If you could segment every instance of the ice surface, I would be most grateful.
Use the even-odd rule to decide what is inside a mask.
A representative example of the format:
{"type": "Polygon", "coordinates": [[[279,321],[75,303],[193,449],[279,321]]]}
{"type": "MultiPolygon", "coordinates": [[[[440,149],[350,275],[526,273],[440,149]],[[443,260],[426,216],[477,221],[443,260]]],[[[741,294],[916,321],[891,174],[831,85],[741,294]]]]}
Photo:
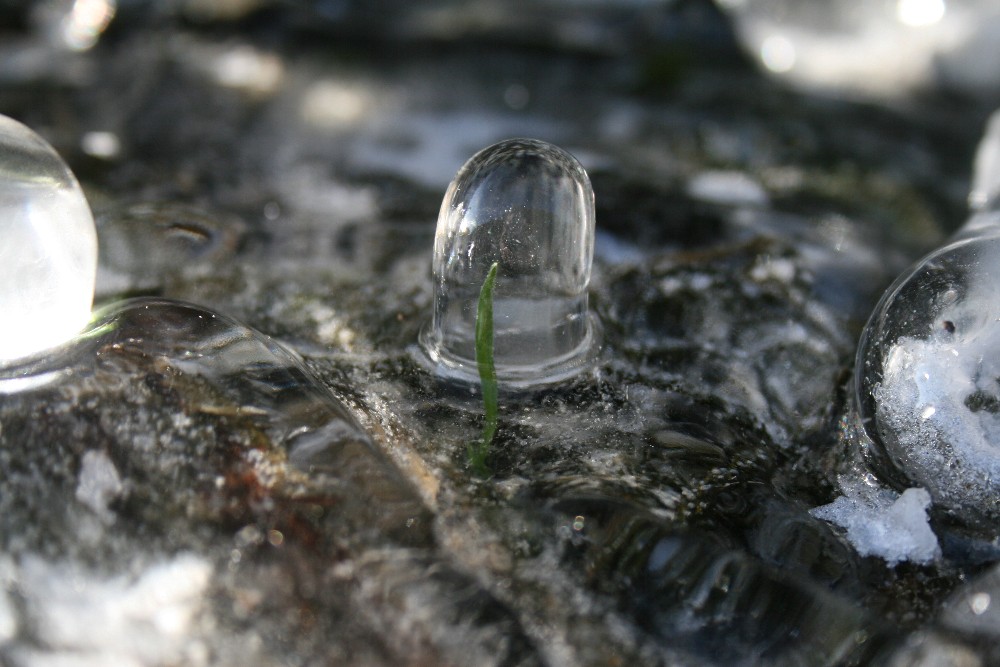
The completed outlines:
{"type": "Polygon", "coordinates": [[[713,539],[696,531],[676,533],[664,524],[623,511],[606,515],[594,511],[600,501],[567,503],[594,525],[600,516],[605,522],[590,528],[601,539],[593,546],[592,569],[614,584],[620,604],[647,633],[658,635],[675,648],[692,648],[700,659],[687,661],[666,661],[666,664],[731,665],[826,665],[865,664],[857,660],[860,635],[878,635],[878,624],[870,622],[859,609],[832,595],[826,588],[807,583],[787,571],[777,572],[735,550],[726,549],[713,539]]]}
{"type": "Polygon", "coordinates": [[[0,234],[0,309],[4,314],[4,325],[0,331],[0,363],[31,355],[63,343],[82,329],[89,319],[95,284],[97,257],[96,231],[88,205],[74,176],[52,147],[30,129],[8,117],[0,116],[0,234]]]}
{"type": "MultiPolygon", "coordinates": [[[[955,206],[969,134],[946,121],[969,113],[952,103],[897,112],[780,92],[745,67],[712,3],[658,3],[641,12],[609,11],[607,3],[474,3],[435,1],[425,13],[444,25],[432,40],[399,37],[414,3],[391,0],[378,16],[356,3],[334,3],[346,18],[329,30],[315,17],[330,2],[268,3],[266,14],[231,23],[162,20],[134,7],[116,18],[114,39],[81,56],[85,76],[67,59],[26,69],[16,24],[0,46],[1,98],[67,146],[79,146],[82,132],[108,131],[120,139],[116,158],[73,155],[91,189],[115,292],[187,299],[211,308],[131,307],[80,343],[88,355],[52,353],[61,362],[44,381],[0,383],[0,522],[4,562],[38,558],[63,585],[72,571],[85,586],[137,581],[153,566],[190,553],[213,567],[207,586],[171,664],[498,664],[599,665],[869,664],[880,618],[903,619],[890,638],[922,629],[952,585],[953,561],[892,573],[859,557],[831,526],[800,509],[817,504],[815,481],[831,474],[844,361],[875,295],[908,252],[936,229],[931,214],[955,206]],[[493,481],[469,480],[464,447],[480,431],[481,407],[467,391],[419,372],[408,352],[431,308],[431,222],[448,179],[476,148],[538,126],[589,155],[603,233],[619,245],[594,268],[589,305],[604,323],[606,347],[593,371],[503,405],[493,481]],[[279,57],[287,75],[271,99],[229,87],[194,62],[241,43],[279,57]],[[745,174],[765,188],[775,206],[749,207],[690,197],[690,176],[717,169],[745,174]],[[121,477],[122,492],[104,505],[116,520],[108,527],[77,497],[85,455],[104,452],[121,477]],[[482,30],[478,17],[525,14],[553,16],[546,32],[482,30]],[[786,507],[803,527],[762,534],[762,502],[786,507]],[[221,313],[280,339],[305,355],[311,374],[221,313]],[[374,441],[372,447],[324,406],[339,395],[374,441]],[[521,84],[531,95],[522,112],[495,111],[507,89],[521,84]],[[546,39],[558,30],[591,35],[584,50],[546,39]],[[682,30],[699,20],[712,34],[682,30]]],[[[11,612],[0,664],[135,664],[142,656],[41,642],[27,601],[49,592],[36,577],[3,582],[11,612]]],[[[101,596],[79,605],[80,625],[100,616],[101,596]]]]}
{"type": "Polygon", "coordinates": [[[936,461],[948,461],[953,456],[963,465],[983,470],[991,481],[1000,482],[1000,459],[997,455],[997,444],[1000,440],[1000,417],[997,410],[997,395],[1000,391],[1000,363],[995,354],[1000,338],[1000,328],[995,311],[998,294],[990,298],[978,293],[972,296],[967,304],[942,312],[942,319],[942,331],[927,339],[903,337],[889,351],[882,384],[875,392],[881,418],[897,435],[900,447],[906,447],[910,460],[922,460],[930,473],[936,461]]]}
{"type": "Polygon", "coordinates": [[[812,509],[811,515],[835,524],[845,529],[847,538],[861,556],[876,556],[886,560],[890,566],[906,560],[927,565],[941,554],[937,539],[929,525],[926,511],[931,505],[930,493],[920,488],[909,488],[897,497],[894,493],[884,490],[865,493],[855,489],[845,489],[846,495],[839,496],[833,503],[812,509]]]}
{"type": "Polygon", "coordinates": [[[944,624],[963,633],[981,635],[993,642],[1000,640],[1000,567],[994,564],[991,568],[966,583],[954,591],[942,609],[941,619],[944,624]]]}
{"type": "Polygon", "coordinates": [[[499,263],[493,304],[495,365],[499,382],[527,384],[552,380],[575,372],[593,349],[595,333],[588,309],[588,287],[594,246],[594,195],[586,172],[573,156],[550,144],[538,140],[516,139],[500,142],[477,153],[461,169],[449,187],[442,202],[434,244],[433,270],[435,283],[433,320],[421,337],[424,348],[442,374],[478,381],[475,344],[475,319],[480,289],[492,263],[499,263]]]}

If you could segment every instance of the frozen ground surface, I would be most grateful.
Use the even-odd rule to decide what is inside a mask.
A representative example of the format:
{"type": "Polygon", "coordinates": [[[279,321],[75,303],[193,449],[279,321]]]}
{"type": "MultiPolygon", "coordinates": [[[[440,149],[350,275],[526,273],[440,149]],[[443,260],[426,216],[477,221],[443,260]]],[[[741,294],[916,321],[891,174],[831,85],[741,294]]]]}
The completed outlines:
{"type": "Polygon", "coordinates": [[[291,2],[119,1],[33,3],[0,0],[0,109],[45,136],[73,168],[94,211],[100,248],[96,315],[86,336],[0,378],[0,663],[14,665],[523,665],[990,664],[996,662],[997,553],[985,524],[939,504],[870,463],[849,410],[852,361],[859,332],[883,290],[908,263],[935,247],[965,219],[973,151],[994,102],[988,89],[958,97],[930,83],[887,104],[845,100],[766,77],[744,53],[725,14],[708,2],[291,2]],[[511,135],[537,137],[572,151],[590,173],[596,196],[597,240],[589,300],[605,343],[590,371],[545,389],[500,394],[499,428],[486,481],[469,474],[465,447],[482,432],[482,410],[476,388],[437,380],[418,362],[414,346],[431,309],[430,266],[435,219],[448,180],[474,151],[511,135]],[[865,549],[850,537],[858,516],[884,516],[888,532],[908,525],[914,547],[865,549]],[[849,507],[841,480],[869,477],[882,502],[849,507]]]}

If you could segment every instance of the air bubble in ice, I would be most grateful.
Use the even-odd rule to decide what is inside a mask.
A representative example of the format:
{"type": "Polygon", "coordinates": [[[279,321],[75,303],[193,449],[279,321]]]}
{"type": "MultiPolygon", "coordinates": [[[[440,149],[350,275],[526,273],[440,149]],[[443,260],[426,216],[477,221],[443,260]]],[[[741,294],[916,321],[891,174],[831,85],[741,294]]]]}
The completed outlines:
{"type": "Polygon", "coordinates": [[[67,166],[51,146],[31,130],[13,119],[0,115],[0,236],[0,304],[4,325],[0,330],[0,364],[35,354],[64,343],[80,331],[88,323],[94,293],[97,261],[97,243],[94,222],[81,188],[67,166]]]}
{"type": "Polygon", "coordinates": [[[530,385],[564,378],[582,368],[594,349],[596,336],[588,309],[588,288],[594,244],[594,215],[593,192],[585,170],[573,156],[554,146],[538,140],[512,139],[481,150],[462,167],[447,190],[439,214],[434,248],[433,269],[435,285],[433,319],[420,337],[424,349],[441,375],[478,381],[475,345],[475,322],[480,289],[493,262],[499,265],[493,296],[494,318],[494,355],[498,381],[511,385],[530,385]]]}
{"type": "MultiPolygon", "coordinates": [[[[934,503],[967,523],[988,525],[1000,516],[1000,217],[994,207],[979,209],[951,241],[930,254],[895,281],[880,301],[866,326],[858,352],[856,372],[856,398],[862,423],[872,442],[873,461],[880,474],[898,486],[922,486],[930,492],[934,503]]],[[[992,131],[979,149],[975,194],[995,192],[995,185],[984,182],[999,137],[992,131]]],[[[984,205],[994,197],[980,194],[977,199],[984,205]]]]}

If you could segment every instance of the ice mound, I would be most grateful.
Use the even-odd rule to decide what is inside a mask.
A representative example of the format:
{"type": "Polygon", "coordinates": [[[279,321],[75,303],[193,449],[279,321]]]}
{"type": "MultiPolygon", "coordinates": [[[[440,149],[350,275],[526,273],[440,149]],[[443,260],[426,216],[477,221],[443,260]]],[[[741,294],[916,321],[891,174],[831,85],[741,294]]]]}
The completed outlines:
{"type": "Polygon", "coordinates": [[[897,489],[915,486],[927,489],[935,505],[957,522],[996,537],[1000,509],[1000,332],[1000,208],[996,207],[1000,181],[1000,116],[994,116],[978,149],[970,201],[974,214],[951,240],[915,264],[887,290],[868,323],[859,346],[856,374],[860,422],[872,440],[869,455],[878,475],[897,489]]]}
{"type": "Polygon", "coordinates": [[[897,485],[925,487],[937,505],[965,524],[991,526],[1000,512],[1000,362],[995,353],[1000,346],[1000,271],[1000,238],[991,226],[977,221],[981,214],[969,222],[979,232],[963,236],[928,256],[886,293],[867,330],[859,359],[862,417],[884,455],[884,465],[902,476],[897,485]]]}

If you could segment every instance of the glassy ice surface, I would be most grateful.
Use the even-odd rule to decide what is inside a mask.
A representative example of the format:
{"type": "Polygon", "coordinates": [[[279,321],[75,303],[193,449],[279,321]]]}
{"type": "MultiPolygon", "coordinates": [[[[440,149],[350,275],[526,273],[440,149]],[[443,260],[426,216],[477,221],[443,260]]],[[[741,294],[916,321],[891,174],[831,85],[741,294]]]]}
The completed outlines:
{"type": "Polygon", "coordinates": [[[219,313],[184,302],[144,298],[118,303],[98,313],[89,332],[50,354],[0,371],[0,488],[20,491],[0,494],[0,656],[6,659],[11,642],[36,658],[10,664],[210,664],[204,638],[220,638],[222,653],[240,657],[247,636],[244,628],[216,622],[216,609],[246,621],[249,614],[267,626],[247,663],[272,664],[283,659],[270,653],[270,637],[303,631],[301,615],[286,612],[299,603],[303,588],[313,591],[307,632],[314,632],[323,664],[401,664],[406,659],[367,659],[367,642],[388,623],[415,644],[439,641],[446,664],[492,664],[535,664],[521,659],[532,647],[509,610],[435,551],[431,517],[416,491],[337,396],[275,341],[219,313]],[[48,522],[24,522],[25,503],[58,508],[48,522]],[[37,623],[39,631],[21,642],[18,630],[37,623]],[[233,608],[240,595],[250,595],[248,606],[233,608]],[[25,464],[8,465],[13,455],[25,464]]]}
{"type": "Polygon", "coordinates": [[[3,326],[0,330],[0,364],[40,352],[63,343],[79,332],[88,323],[94,293],[97,259],[97,242],[93,219],[81,188],[67,166],[51,146],[29,128],[8,117],[0,116],[0,285],[0,308],[3,312],[3,326]]]}
{"type": "Polygon", "coordinates": [[[642,631],[667,643],[673,650],[691,652],[687,657],[665,664],[788,665],[825,665],[866,664],[863,637],[877,636],[884,630],[879,622],[865,616],[861,610],[830,593],[828,589],[802,579],[790,572],[772,569],[698,531],[677,531],[623,505],[599,500],[564,502],[563,506],[591,523],[585,562],[592,577],[599,577],[642,631]]]}
{"type": "Polygon", "coordinates": [[[498,380],[513,384],[528,384],[557,379],[577,371],[593,349],[595,336],[588,312],[588,287],[594,246],[594,215],[593,192],[586,172],[572,155],[546,142],[514,138],[481,150],[462,167],[446,192],[439,215],[434,247],[433,270],[435,284],[433,320],[421,336],[424,349],[444,375],[476,380],[475,322],[480,289],[493,262],[499,263],[494,292],[494,354],[498,380]]]}

